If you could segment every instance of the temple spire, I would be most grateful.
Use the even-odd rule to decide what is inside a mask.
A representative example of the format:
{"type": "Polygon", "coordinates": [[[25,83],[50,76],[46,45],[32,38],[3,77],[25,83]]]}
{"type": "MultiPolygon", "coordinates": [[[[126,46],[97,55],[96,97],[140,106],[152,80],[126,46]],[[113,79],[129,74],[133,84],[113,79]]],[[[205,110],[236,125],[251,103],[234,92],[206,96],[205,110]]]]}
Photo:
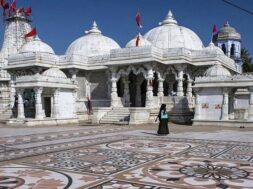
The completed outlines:
{"type": "Polygon", "coordinates": [[[101,32],[98,28],[97,23],[96,25],[96,21],[93,21],[93,23],[92,28],[88,31],[84,32],[86,33],[89,34],[101,34],[101,32]]]}
{"type": "Polygon", "coordinates": [[[177,24],[177,22],[174,18],[173,14],[172,13],[170,9],[167,15],[163,21],[160,25],[166,25],[177,24]]]}
{"type": "Polygon", "coordinates": [[[6,19],[6,22],[4,35],[3,46],[2,44],[1,54],[3,54],[4,58],[6,58],[10,55],[18,53],[21,48],[25,43],[26,41],[24,37],[31,29],[30,20],[23,16],[19,14],[14,14],[14,15],[6,19]]]}

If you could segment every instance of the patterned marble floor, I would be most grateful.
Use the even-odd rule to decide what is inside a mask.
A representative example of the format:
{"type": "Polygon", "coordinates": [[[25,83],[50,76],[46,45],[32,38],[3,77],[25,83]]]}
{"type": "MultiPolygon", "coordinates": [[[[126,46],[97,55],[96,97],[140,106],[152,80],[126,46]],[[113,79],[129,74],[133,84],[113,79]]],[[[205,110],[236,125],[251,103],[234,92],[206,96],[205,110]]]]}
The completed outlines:
{"type": "Polygon", "coordinates": [[[110,189],[194,189],[253,189],[253,143],[210,140],[203,140],[152,136],[134,136],[130,133],[126,134],[123,130],[105,130],[100,130],[100,136],[94,131],[90,132],[78,131],[74,134],[69,131],[64,131],[64,133],[46,133],[41,136],[37,135],[31,136],[22,136],[3,138],[0,139],[4,143],[0,145],[0,159],[2,156],[2,161],[0,161],[0,189],[110,189]],[[50,138],[49,142],[45,146],[29,147],[18,150],[17,145],[26,145],[30,143],[43,141],[50,138]],[[69,142],[52,143],[56,140],[60,139],[66,140],[73,138],[73,142],[69,142]],[[92,137],[75,141],[76,137],[82,137],[82,132],[84,136],[89,135],[95,135],[92,137]],[[109,136],[102,136],[101,132],[105,133],[109,133],[109,136]],[[58,134],[59,138],[56,137],[47,137],[58,134]]]}

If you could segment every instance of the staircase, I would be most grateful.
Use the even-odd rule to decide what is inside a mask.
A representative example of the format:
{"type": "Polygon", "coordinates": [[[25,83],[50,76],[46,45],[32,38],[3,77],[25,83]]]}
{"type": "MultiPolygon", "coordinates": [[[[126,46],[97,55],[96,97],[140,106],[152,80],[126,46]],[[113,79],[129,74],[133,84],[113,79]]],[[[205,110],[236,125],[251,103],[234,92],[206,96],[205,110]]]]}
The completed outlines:
{"type": "Polygon", "coordinates": [[[109,124],[124,125],[128,125],[129,123],[130,116],[129,109],[127,108],[112,108],[114,109],[110,111],[100,120],[100,124],[109,124]]]}

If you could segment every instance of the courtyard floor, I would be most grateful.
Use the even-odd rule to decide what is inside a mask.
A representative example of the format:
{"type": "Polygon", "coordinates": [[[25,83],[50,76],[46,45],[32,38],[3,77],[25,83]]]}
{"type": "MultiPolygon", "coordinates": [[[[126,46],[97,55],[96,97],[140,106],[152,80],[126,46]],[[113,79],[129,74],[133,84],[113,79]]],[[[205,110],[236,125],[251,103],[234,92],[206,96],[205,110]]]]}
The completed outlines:
{"type": "Polygon", "coordinates": [[[47,127],[12,127],[0,126],[0,189],[98,189],[196,189],[253,189],[253,128],[226,128],[217,126],[209,127],[198,127],[170,124],[170,134],[166,136],[156,136],[157,125],[151,125],[129,126],[69,126],[47,127]]]}

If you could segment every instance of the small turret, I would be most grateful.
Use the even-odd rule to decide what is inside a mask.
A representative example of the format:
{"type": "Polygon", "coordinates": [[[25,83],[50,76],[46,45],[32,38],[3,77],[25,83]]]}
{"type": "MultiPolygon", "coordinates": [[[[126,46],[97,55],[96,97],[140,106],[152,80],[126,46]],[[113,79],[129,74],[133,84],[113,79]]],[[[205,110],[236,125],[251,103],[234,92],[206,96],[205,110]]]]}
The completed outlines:
{"type": "Polygon", "coordinates": [[[215,35],[214,36],[213,40],[216,46],[220,47],[224,53],[226,55],[231,58],[235,60],[236,65],[237,69],[237,72],[241,73],[242,71],[241,49],[241,37],[240,33],[237,32],[235,28],[231,27],[228,22],[226,22],[223,27],[219,30],[217,34],[215,35]]]}

